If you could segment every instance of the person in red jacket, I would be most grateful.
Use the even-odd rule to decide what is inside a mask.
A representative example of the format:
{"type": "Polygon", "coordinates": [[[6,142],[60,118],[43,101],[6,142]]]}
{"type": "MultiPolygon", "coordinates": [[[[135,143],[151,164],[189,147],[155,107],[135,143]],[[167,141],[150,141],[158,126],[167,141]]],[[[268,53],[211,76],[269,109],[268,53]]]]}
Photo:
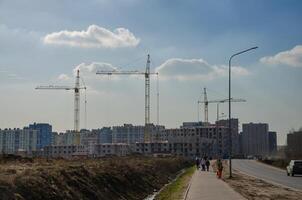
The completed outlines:
{"type": "Polygon", "coordinates": [[[217,163],[217,176],[220,180],[222,176],[223,165],[221,159],[218,159],[216,165],[217,163]]]}

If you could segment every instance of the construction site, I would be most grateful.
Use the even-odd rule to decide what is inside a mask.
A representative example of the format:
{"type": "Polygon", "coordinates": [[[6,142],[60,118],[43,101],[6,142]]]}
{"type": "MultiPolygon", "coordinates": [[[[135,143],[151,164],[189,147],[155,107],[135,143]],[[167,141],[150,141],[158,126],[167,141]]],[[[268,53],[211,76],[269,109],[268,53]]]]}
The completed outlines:
{"type": "MultiPolygon", "coordinates": [[[[73,86],[55,85],[38,86],[34,89],[41,90],[61,90],[74,91],[74,129],[61,133],[56,133],[51,130],[47,133],[41,134],[34,132],[27,133],[22,130],[3,130],[1,137],[2,143],[8,143],[8,137],[18,138],[20,134],[26,135],[24,137],[31,138],[32,141],[28,142],[22,146],[21,143],[11,142],[14,146],[4,145],[0,146],[2,152],[29,156],[58,157],[69,158],[78,156],[85,157],[101,157],[113,155],[124,156],[132,154],[161,155],[174,155],[192,158],[205,155],[217,158],[228,157],[230,148],[235,155],[241,155],[239,136],[238,119],[231,119],[232,130],[231,133],[233,144],[230,144],[230,135],[228,131],[228,120],[220,119],[219,105],[228,102],[228,99],[222,99],[208,100],[207,90],[204,87],[202,92],[203,100],[199,99],[197,102],[198,106],[198,112],[204,111],[204,120],[195,122],[185,122],[178,128],[167,129],[165,126],[159,124],[160,112],[159,73],[151,71],[150,66],[151,60],[150,55],[147,55],[145,71],[131,70],[97,70],[95,76],[128,76],[132,75],[141,76],[145,78],[144,109],[144,125],[139,125],[125,124],[121,126],[104,127],[99,129],[94,129],[90,130],[86,128],[87,120],[87,103],[85,77],[80,76],[81,72],[77,68],[75,76],[75,82],[73,86]],[[155,75],[156,81],[156,123],[150,122],[150,77],[155,75]],[[80,128],[80,97],[81,91],[84,91],[84,104],[85,128],[80,128]],[[208,119],[209,111],[209,104],[217,104],[217,119],[215,123],[210,123],[208,119]],[[48,142],[36,149],[35,141],[45,140],[46,135],[51,138],[47,140],[48,142]]],[[[233,99],[232,97],[231,102],[247,102],[243,99],[233,99]]]]}

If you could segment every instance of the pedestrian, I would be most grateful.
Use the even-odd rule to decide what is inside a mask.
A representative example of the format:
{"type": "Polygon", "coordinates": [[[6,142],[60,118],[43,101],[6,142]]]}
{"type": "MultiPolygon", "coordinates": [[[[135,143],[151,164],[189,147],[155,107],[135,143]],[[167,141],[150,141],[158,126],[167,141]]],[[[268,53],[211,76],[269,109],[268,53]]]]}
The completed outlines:
{"type": "Polygon", "coordinates": [[[205,163],[206,167],[206,170],[209,171],[210,162],[208,158],[205,163]]]}
{"type": "Polygon", "coordinates": [[[217,176],[220,180],[222,176],[223,165],[221,159],[218,159],[216,165],[217,163],[217,176]]]}
{"type": "Polygon", "coordinates": [[[198,171],[200,165],[200,161],[199,157],[196,156],[195,161],[196,163],[196,167],[198,171]]]}
{"type": "Polygon", "coordinates": [[[203,172],[204,170],[205,172],[205,161],[203,157],[200,162],[200,164],[203,172]]]}

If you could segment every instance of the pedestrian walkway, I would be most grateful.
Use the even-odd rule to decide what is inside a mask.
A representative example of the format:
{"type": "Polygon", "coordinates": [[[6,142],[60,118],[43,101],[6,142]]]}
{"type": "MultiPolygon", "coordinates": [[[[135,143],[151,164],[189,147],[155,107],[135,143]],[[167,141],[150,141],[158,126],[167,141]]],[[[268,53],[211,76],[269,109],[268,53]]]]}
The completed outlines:
{"type": "Polygon", "coordinates": [[[186,199],[187,200],[216,200],[220,199],[227,200],[243,200],[246,199],[232,189],[228,184],[221,180],[216,178],[216,174],[212,171],[208,172],[198,170],[194,174],[191,180],[190,187],[187,194],[186,199]]]}

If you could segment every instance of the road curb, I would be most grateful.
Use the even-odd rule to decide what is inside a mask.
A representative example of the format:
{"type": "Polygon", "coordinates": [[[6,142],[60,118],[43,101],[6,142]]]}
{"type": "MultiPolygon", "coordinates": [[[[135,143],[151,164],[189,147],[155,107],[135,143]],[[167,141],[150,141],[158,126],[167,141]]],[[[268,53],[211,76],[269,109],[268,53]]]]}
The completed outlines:
{"type": "MultiPolygon", "coordinates": [[[[183,200],[186,200],[191,186],[193,176],[195,175],[193,173],[193,175],[189,183],[184,196],[183,200]]],[[[198,168],[195,172],[195,174],[197,170],[198,172],[198,168]]]]}
{"type": "Polygon", "coordinates": [[[302,192],[302,190],[301,190],[294,188],[278,183],[277,183],[273,181],[272,181],[262,178],[252,175],[249,174],[241,171],[237,169],[236,168],[237,173],[240,173],[244,175],[252,177],[256,179],[258,179],[271,184],[281,187],[288,189],[290,189],[298,192],[302,192]]]}

